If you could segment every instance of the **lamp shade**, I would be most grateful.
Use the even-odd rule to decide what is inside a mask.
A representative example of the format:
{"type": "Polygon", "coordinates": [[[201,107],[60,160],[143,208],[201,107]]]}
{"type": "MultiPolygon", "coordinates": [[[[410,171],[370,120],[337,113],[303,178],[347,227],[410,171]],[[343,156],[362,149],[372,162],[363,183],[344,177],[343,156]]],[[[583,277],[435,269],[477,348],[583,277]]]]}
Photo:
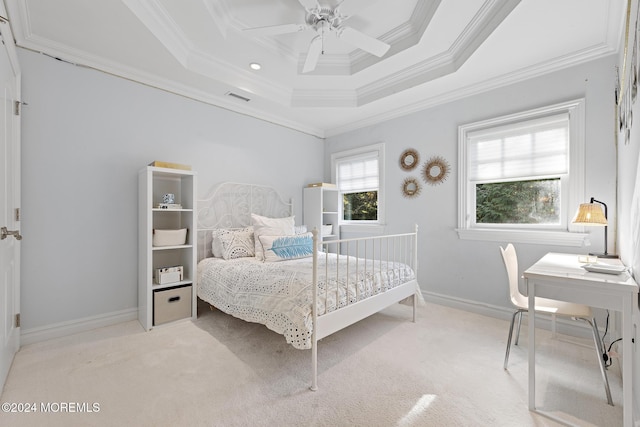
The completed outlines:
{"type": "Polygon", "coordinates": [[[585,203],[580,205],[572,222],[575,224],[589,225],[596,226],[598,225],[605,226],[609,223],[608,222],[601,205],[593,203],[585,203]]]}

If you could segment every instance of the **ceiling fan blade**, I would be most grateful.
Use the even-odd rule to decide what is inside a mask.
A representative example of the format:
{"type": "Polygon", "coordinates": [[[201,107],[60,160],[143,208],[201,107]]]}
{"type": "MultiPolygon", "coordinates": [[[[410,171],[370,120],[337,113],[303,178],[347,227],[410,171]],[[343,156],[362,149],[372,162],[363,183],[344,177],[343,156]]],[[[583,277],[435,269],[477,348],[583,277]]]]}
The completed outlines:
{"type": "Polygon", "coordinates": [[[344,0],[335,8],[339,10],[342,15],[346,16],[350,16],[355,15],[362,11],[369,6],[370,6],[378,0],[344,0]]]}
{"type": "Polygon", "coordinates": [[[304,8],[308,10],[313,9],[318,7],[318,5],[317,0],[298,0],[299,2],[304,8]]]}
{"type": "Polygon", "coordinates": [[[298,32],[306,30],[306,26],[302,24],[284,24],[282,25],[278,25],[261,27],[249,28],[243,30],[244,33],[249,34],[253,36],[266,36],[282,34],[298,32]]]}
{"type": "Polygon", "coordinates": [[[322,53],[322,37],[318,35],[311,40],[303,68],[302,72],[305,73],[312,71],[315,69],[320,56],[322,53]]]}
{"type": "Polygon", "coordinates": [[[375,38],[367,35],[350,27],[343,27],[337,32],[337,36],[358,48],[377,56],[380,57],[384,56],[389,49],[390,45],[375,38]]]}

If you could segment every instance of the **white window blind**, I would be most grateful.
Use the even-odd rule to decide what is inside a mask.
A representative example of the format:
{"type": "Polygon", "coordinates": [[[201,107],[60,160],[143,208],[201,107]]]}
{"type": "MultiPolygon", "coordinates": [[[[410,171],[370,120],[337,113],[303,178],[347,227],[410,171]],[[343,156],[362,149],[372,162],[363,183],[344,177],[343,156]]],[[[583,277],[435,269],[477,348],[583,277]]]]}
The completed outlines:
{"type": "Polygon", "coordinates": [[[565,174],[569,172],[569,114],[564,113],[492,128],[488,130],[473,131],[468,134],[468,180],[477,182],[506,180],[516,178],[536,177],[565,174]]]}
{"type": "Polygon", "coordinates": [[[350,193],[372,191],[377,191],[379,187],[379,166],[378,151],[341,159],[337,163],[336,167],[337,179],[337,185],[341,192],[346,193],[350,193]]]}

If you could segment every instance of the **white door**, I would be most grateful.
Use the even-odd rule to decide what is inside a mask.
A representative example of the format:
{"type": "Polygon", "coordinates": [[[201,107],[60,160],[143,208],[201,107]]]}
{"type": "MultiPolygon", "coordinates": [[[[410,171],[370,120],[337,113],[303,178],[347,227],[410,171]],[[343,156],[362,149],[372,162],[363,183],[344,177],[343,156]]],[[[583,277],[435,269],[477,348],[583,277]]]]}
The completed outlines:
{"type": "MultiPolygon", "coordinates": [[[[9,370],[20,343],[19,313],[20,265],[19,217],[20,191],[20,138],[19,103],[20,73],[12,35],[8,23],[0,18],[0,30],[3,44],[0,48],[0,94],[1,98],[0,111],[0,392],[3,387],[9,370]]],[[[0,15],[5,17],[4,4],[0,2],[0,15]]]]}

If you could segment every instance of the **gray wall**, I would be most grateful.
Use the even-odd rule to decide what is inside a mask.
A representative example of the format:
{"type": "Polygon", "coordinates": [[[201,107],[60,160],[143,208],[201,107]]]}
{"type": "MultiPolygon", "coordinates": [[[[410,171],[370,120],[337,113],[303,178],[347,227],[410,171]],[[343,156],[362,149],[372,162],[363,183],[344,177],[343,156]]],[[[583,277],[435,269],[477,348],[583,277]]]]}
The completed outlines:
{"type": "Polygon", "coordinates": [[[29,104],[22,109],[22,264],[21,315],[23,331],[120,311],[137,307],[137,172],[153,160],[171,161],[190,165],[198,172],[200,196],[204,196],[211,185],[224,180],[274,185],[285,197],[293,197],[298,219],[302,217],[302,189],[305,184],[321,180],[323,173],[321,161],[324,149],[322,140],[291,130],[88,69],[75,66],[24,50],[19,50],[23,76],[23,100],[29,104]]]}
{"type": "MultiPolygon", "coordinates": [[[[325,155],[325,176],[330,177],[330,156],[333,152],[378,142],[386,142],[386,219],[388,232],[406,231],[416,222],[419,226],[419,282],[423,290],[464,303],[468,301],[481,307],[500,308],[510,307],[506,283],[506,274],[498,247],[507,243],[460,240],[455,230],[457,223],[458,172],[457,163],[457,134],[459,125],[584,97],[586,101],[586,164],[587,170],[586,197],[592,196],[609,203],[611,218],[615,218],[615,186],[616,178],[614,136],[613,97],[616,57],[611,57],[481,94],[327,139],[327,151],[325,155]],[[399,168],[399,157],[406,148],[415,148],[421,156],[421,166],[431,156],[442,156],[451,164],[451,173],[445,182],[436,186],[425,185],[419,176],[420,170],[407,173],[399,168]],[[415,176],[424,184],[420,196],[412,199],[402,197],[400,187],[406,176],[415,176]]],[[[521,244],[515,244],[521,266],[529,266],[548,251],[567,252],[583,252],[603,250],[602,229],[595,229],[590,248],[521,244]]]]}
{"type": "MultiPolygon", "coordinates": [[[[619,216],[619,252],[623,261],[626,265],[632,266],[635,272],[640,271],[640,163],[640,126],[632,126],[629,142],[625,143],[621,136],[619,144],[618,168],[619,174],[618,198],[619,216]]],[[[634,116],[640,113],[636,105],[634,109],[634,116]]],[[[636,282],[639,279],[636,273],[636,282]]]]}

